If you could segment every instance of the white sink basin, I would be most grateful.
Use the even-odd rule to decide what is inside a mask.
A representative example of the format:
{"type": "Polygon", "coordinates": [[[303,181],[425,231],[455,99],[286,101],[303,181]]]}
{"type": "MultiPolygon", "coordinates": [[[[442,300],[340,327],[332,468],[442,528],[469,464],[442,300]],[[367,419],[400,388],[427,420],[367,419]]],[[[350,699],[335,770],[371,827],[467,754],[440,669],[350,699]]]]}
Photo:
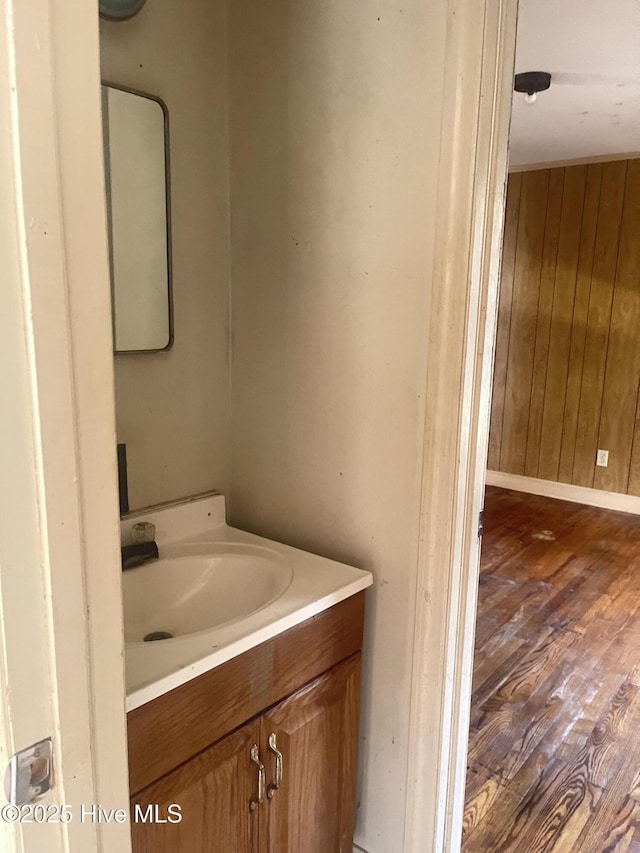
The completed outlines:
{"type": "Polygon", "coordinates": [[[123,572],[123,585],[125,640],[127,644],[143,643],[145,637],[156,632],[165,632],[176,638],[196,634],[240,620],[266,607],[284,593],[292,580],[292,568],[280,554],[259,546],[231,542],[174,545],[161,548],[160,559],[123,572]]]}
{"type": "Polygon", "coordinates": [[[126,711],[133,710],[298,625],[372,585],[372,574],[226,525],[224,496],[209,494],[132,514],[121,521],[121,542],[131,543],[133,526],[142,520],[154,523],[161,559],[122,573],[125,617],[126,711]],[[142,642],[146,634],[168,632],[175,638],[156,642],[142,642]]]}

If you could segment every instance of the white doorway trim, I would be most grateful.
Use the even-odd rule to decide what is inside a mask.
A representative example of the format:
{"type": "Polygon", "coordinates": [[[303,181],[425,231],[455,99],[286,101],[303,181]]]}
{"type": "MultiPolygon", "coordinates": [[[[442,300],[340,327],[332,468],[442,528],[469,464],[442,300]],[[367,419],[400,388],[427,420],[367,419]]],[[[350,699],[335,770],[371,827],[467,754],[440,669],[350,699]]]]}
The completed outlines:
{"type": "Polygon", "coordinates": [[[104,200],[97,3],[76,0],[5,0],[0,9],[0,149],[3,297],[0,370],[4,407],[2,441],[3,480],[0,531],[0,631],[2,682],[0,697],[0,757],[5,762],[9,754],[47,736],[53,737],[56,783],[45,802],[72,805],[74,819],[66,824],[18,827],[3,849],[125,852],[130,849],[129,826],[80,821],[80,804],[127,809],[128,803],[120,569],[110,300],[104,200]]]}
{"type": "Polygon", "coordinates": [[[518,0],[449,0],[446,60],[436,248],[430,321],[421,521],[413,663],[405,853],[454,853],[460,849],[462,827],[479,560],[478,515],[482,506],[487,450],[500,257],[501,251],[518,0]]]}

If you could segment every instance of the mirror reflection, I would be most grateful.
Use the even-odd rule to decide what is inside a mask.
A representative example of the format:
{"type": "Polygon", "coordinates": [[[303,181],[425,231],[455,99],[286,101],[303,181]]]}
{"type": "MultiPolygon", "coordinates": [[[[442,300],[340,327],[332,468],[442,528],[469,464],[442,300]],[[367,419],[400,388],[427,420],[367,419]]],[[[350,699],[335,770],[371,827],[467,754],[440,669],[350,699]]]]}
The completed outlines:
{"type": "Polygon", "coordinates": [[[105,168],[111,268],[114,344],[115,352],[150,352],[168,349],[172,342],[168,159],[168,120],[166,107],[162,101],[149,95],[108,84],[102,86],[105,168]]]}

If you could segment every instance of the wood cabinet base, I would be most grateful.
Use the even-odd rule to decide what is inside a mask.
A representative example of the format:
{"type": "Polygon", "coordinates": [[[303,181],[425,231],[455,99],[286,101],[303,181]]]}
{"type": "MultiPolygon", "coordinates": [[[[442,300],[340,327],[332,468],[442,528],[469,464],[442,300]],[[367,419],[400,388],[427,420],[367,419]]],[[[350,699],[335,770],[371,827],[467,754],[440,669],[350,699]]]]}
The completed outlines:
{"type": "MultiPolygon", "coordinates": [[[[260,680],[262,693],[277,700],[257,708],[251,694],[253,665],[265,660],[266,644],[215,670],[129,714],[130,780],[154,780],[136,792],[131,801],[133,853],[343,853],[351,850],[354,825],[360,666],[363,620],[364,594],[359,594],[277,638],[280,662],[287,660],[292,664],[285,672],[276,666],[270,689],[260,680]],[[209,696],[209,741],[201,713],[203,695],[209,696]],[[196,733],[190,729],[189,687],[193,691],[196,733]],[[146,756],[140,746],[162,750],[161,755],[146,756]],[[143,734],[142,743],[131,738],[137,730],[143,734]],[[234,722],[221,730],[220,718],[234,722]],[[170,772],[152,773],[170,763],[170,772]],[[224,667],[233,677],[225,686],[224,667]],[[193,749],[194,740],[200,745],[205,748],[193,749]],[[247,708],[255,712],[247,719],[247,708]]],[[[273,668],[273,644],[267,658],[273,668]]]]}

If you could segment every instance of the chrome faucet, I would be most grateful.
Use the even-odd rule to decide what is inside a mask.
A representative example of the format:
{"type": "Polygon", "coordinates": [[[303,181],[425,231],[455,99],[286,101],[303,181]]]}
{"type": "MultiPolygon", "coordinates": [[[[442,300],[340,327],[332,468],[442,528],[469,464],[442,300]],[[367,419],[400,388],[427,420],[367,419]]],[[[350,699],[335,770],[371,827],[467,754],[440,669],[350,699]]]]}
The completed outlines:
{"type": "Polygon", "coordinates": [[[153,560],[159,559],[159,552],[158,547],[155,541],[146,542],[127,545],[121,547],[122,571],[127,570],[153,560]]]}

